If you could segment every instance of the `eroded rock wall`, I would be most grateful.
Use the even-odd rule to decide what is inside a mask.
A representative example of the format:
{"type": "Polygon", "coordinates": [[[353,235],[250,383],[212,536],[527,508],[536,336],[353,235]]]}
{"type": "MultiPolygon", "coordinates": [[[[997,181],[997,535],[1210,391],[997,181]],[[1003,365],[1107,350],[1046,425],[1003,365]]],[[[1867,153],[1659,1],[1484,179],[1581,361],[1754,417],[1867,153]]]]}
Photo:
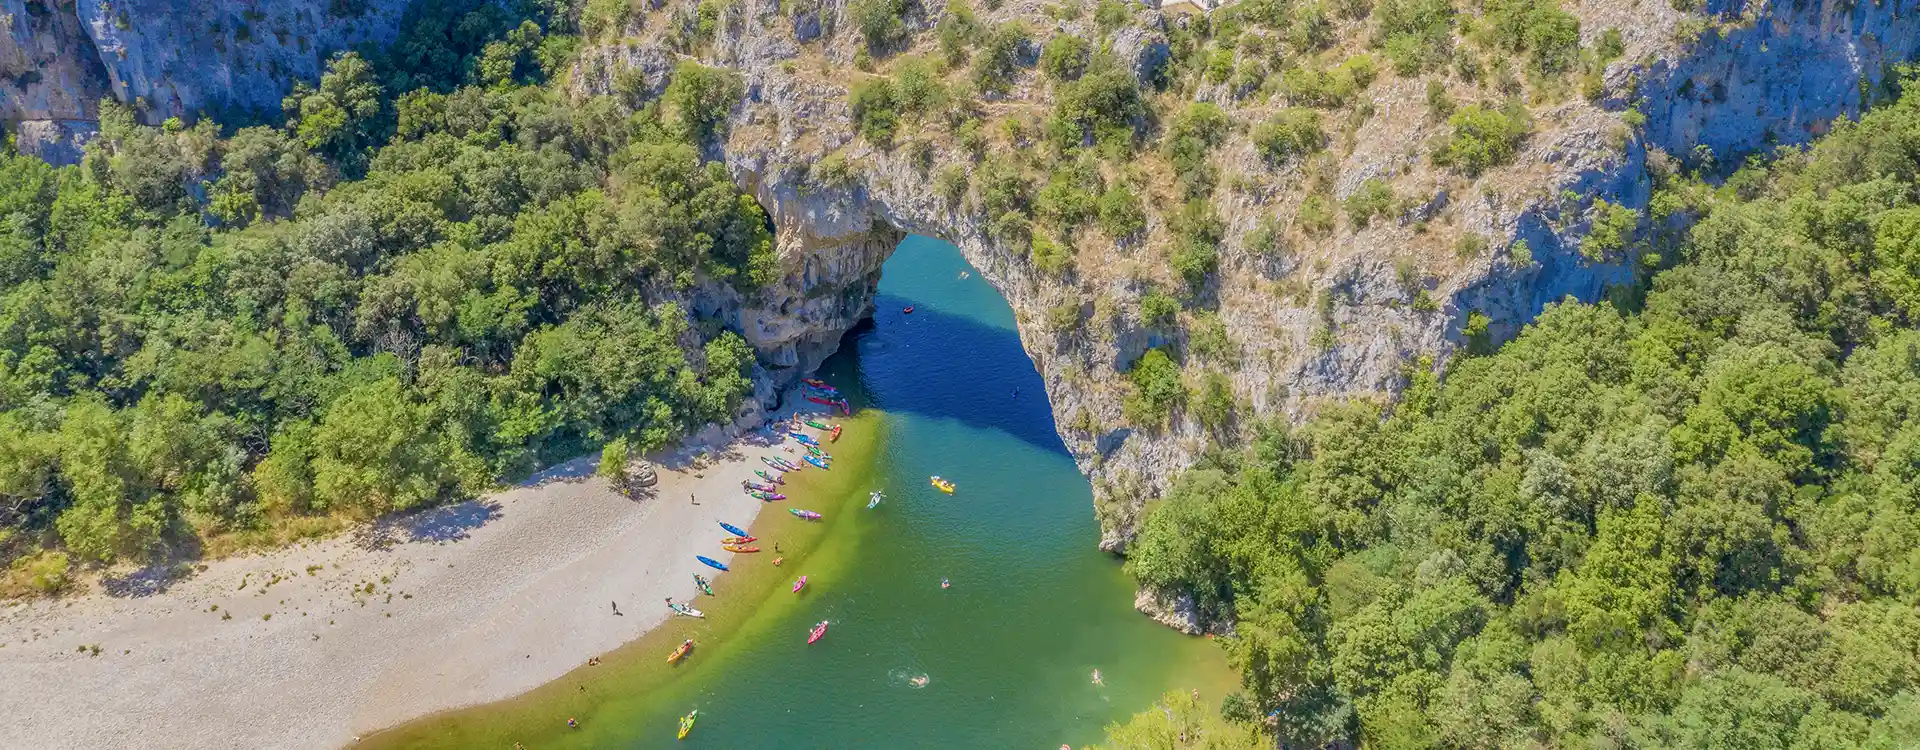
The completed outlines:
{"type": "Polygon", "coordinates": [[[153,125],[175,115],[189,120],[212,114],[229,123],[258,118],[277,120],[281,99],[297,80],[316,81],[331,54],[364,43],[380,45],[393,41],[410,0],[0,0],[0,19],[6,26],[0,49],[0,119],[17,138],[20,150],[62,164],[79,159],[79,146],[98,129],[98,102],[107,96],[133,107],[143,121],[153,125]]]}
{"type": "MultiPolygon", "coordinates": [[[[1370,177],[1392,178],[1400,192],[1422,197],[1402,216],[1297,244],[1280,260],[1253,254],[1245,239],[1265,217],[1291,218],[1299,209],[1301,173],[1265,164],[1243,138],[1217,151],[1226,183],[1213,200],[1227,228],[1220,268],[1206,295],[1241,351],[1231,377],[1242,428],[1258,415],[1303,416],[1327,398],[1389,396],[1420,361],[1439,367],[1466,343],[1462,328],[1474,312],[1487,317],[1491,341],[1508,337],[1553,301],[1598,299],[1608,286],[1632,281],[1634,257],[1581,253],[1597,201],[1644,210],[1652,197],[1649,150],[1688,156],[1703,143],[1723,161],[1779,143],[1802,143],[1861,105],[1862,84],[1878,81],[1886,64],[1911,58],[1920,39],[1905,6],[1834,3],[1709,8],[1714,15],[1684,14],[1659,3],[1622,4],[1596,1],[1572,5],[1590,45],[1607,28],[1620,28],[1628,49],[1606,72],[1607,94],[1594,102],[1576,98],[1536,108],[1534,132],[1513,164],[1468,181],[1432,169],[1418,148],[1442,128],[1422,111],[1422,81],[1386,77],[1370,89],[1372,113],[1341,155],[1335,197],[1344,199],[1370,177]],[[1440,258],[1466,232],[1491,240],[1475,258],[1440,258]],[[1630,106],[1647,116],[1643,127],[1623,121],[1630,106]],[[1530,262],[1509,252],[1516,239],[1528,243],[1530,262]]],[[[928,126],[924,158],[905,148],[877,148],[857,137],[847,98],[859,36],[843,5],[744,0],[725,6],[711,41],[693,53],[705,63],[738,69],[748,86],[722,155],[734,176],[774,214],[793,290],[832,289],[850,295],[796,327],[785,304],[741,313],[772,332],[756,339],[775,361],[804,366],[814,345],[857,308],[900,231],[950,240],[1016,310],[1023,343],[1045,380],[1061,436],[1095,486],[1106,549],[1120,549],[1135,530],[1141,504],[1213,443],[1234,440],[1233,430],[1207,429],[1185,413],[1160,428],[1129,425],[1122,411],[1126,369],[1146,348],[1181,342],[1131,312],[1165,258],[1154,255],[1164,220],[1153,218],[1148,242],[1079,249],[1077,269],[1061,278],[1037,271],[1025,246],[997,241],[976,201],[950,202],[934,193],[932,176],[943,168],[977,168],[949,134],[928,126]],[[808,170],[830,154],[859,165],[850,185],[818,186],[808,170]],[[1081,304],[1085,325],[1071,331],[1048,324],[1050,311],[1081,304]]],[[[606,93],[621,68],[638,68],[659,82],[676,59],[660,32],[697,12],[691,2],[672,2],[628,26],[626,39],[591,54],[574,81],[580,93],[606,93]]],[[[1166,24],[1180,22],[1144,9],[1107,47],[1145,79],[1167,58],[1166,24]]],[[[1045,86],[1029,71],[1009,94],[983,103],[989,118],[1047,106],[1045,86]]],[[[1013,0],[984,15],[988,21],[1042,18],[1040,4],[1013,0]]],[[[943,10],[938,2],[911,7],[907,26],[924,33],[943,10]]],[[[1095,36],[1088,22],[1043,20],[1048,28],[1095,36]]],[[[1221,87],[1202,87],[1195,97],[1238,108],[1221,87]]]]}

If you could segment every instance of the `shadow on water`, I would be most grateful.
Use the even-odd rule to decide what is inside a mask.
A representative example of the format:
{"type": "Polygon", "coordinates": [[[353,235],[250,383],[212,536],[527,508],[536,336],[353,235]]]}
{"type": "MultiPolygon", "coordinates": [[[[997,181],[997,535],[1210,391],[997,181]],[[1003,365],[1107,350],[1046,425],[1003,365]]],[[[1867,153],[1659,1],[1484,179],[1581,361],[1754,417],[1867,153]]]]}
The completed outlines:
{"type": "Polygon", "coordinates": [[[970,427],[1005,432],[1044,452],[1068,454],[1057,433],[1041,376],[1032,367],[1015,331],[986,325],[964,316],[946,313],[911,298],[883,293],[877,296],[875,318],[863,321],[843,337],[840,350],[821,368],[821,378],[840,383],[858,372],[863,386],[851,399],[855,406],[871,405],[888,412],[957,421],[970,427]],[[903,348],[937,346],[941,355],[887,356],[903,348]],[[1013,361],[1028,362],[1028,367],[1007,367],[1013,361]],[[909,304],[917,308],[910,315],[901,311],[909,304]]]}

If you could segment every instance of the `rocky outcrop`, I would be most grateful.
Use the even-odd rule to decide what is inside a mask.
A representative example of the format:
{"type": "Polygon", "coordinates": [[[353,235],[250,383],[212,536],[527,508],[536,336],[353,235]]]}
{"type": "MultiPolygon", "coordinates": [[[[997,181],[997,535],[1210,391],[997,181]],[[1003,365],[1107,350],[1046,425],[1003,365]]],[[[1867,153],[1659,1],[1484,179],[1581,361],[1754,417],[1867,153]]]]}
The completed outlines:
{"type": "MultiPolygon", "coordinates": [[[[1651,197],[1649,165],[1668,153],[1695,164],[1732,164],[1745,153],[1807,140],[1862,107],[1890,64],[1911,57],[1920,41],[1910,6],[1826,0],[1779,6],[1714,0],[1704,14],[1675,11],[1665,3],[1562,2],[1580,18],[1587,46],[1615,28],[1625,47],[1593,100],[1562,95],[1533,103],[1533,132],[1512,164],[1470,177],[1434,167],[1427,144],[1447,127],[1426,109],[1426,80],[1384,74],[1341,114],[1329,151],[1311,165],[1268,163],[1240,131],[1213,153],[1220,184],[1209,201],[1225,229],[1216,273],[1194,299],[1227,332],[1232,351],[1186,358],[1189,381],[1226,372],[1237,419],[1206,426],[1183,410],[1161,425],[1138,425],[1123,413],[1128,367],[1150,347],[1186,348],[1191,328],[1143,321],[1137,303],[1150,288],[1170,288],[1168,216],[1180,200],[1163,160],[1104,165],[1106,180],[1134,182],[1155,209],[1140,237],[1112,238],[1090,230],[1072,238],[1076,263],[1064,273],[1036,268],[1027,243],[996,238],[977,194],[954,201],[933,189],[941,172],[979,173],[951,118],[908,124],[895,146],[881,148],[857,138],[847,96],[862,35],[843,0],[737,0],[727,3],[657,0],[586,50],[567,80],[576,93],[659,94],[674,63],[686,56],[740,71],[747,90],[715,155],[772,216],[786,277],[749,297],[714,284],[691,295],[692,308],[739,331],[760,351],[769,381],[788,382],[817,365],[870,309],[881,265],[905,232],[950,240],[1012,304],[1026,349],[1044,378],[1061,436],[1095,486],[1105,549],[1123,549],[1144,503],[1211,444],[1231,441],[1255,416],[1307,414],[1323,399],[1390,395],[1416,365],[1438,367],[1467,342],[1469,321],[1484,322],[1488,342],[1509,336],[1547,304],[1569,296],[1590,300],[1633,277],[1634,257],[1586,242],[1599,202],[1643,210],[1651,197]],[[1390,216],[1322,234],[1299,230],[1303,198],[1313,189],[1343,200],[1372,179],[1388,182],[1400,198],[1390,216]]],[[[271,112],[294,80],[317,78],[332,51],[393,39],[408,0],[0,0],[0,113],[24,151],[70,162],[97,121],[97,99],[107,95],[132,104],[146,121],[216,112],[271,112]]],[[[972,105],[1001,158],[1034,168],[1044,147],[1006,122],[1036,126],[1048,114],[1050,88],[1029,69],[1017,74],[1009,92],[972,105]]],[[[1170,25],[1190,20],[1137,8],[1101,47],[1142,82],[1157,83],[1173,57],[1170,25]]],[[[986,23],[1023,19],[1039,39],[1064,31],[1099,38],[1093,20],[1036,0],[1009,0],[978,14],[986,23]]],[[[879,61],[935,50],[942,0],[909,3],[906,38],[879,61]]],[[[1185,94],[1218,104],[1249,124],[1273,114],[1281,99],[1202,83],[1185,94]]]]}
{"type": "MultiPolygon", "coordinates": [[[[1606,72],[1605,96],[1535,108],[1533,133],[1514,164],[1468,180],[1433,168],[1419,149],[1445,127],[1423,111],[1423,81],[1387,76],[1371,88],[1370,112],[1338,154],[1334,198],[1345,198],[1369,178],[1389,179],[1410,208],[1394,219],[1313,239],[1290,233],[1279,258],[1249,246],[1262,220],[1288,223],[1300,211],[1302,172],[1265,164],[1243,136],[1219,149],[1222,179],[1213,203],[1227,229],[1217,277],[1202,294],[1240,350],[1233,360],[1188,367],[1229,371],[1242,425],[1253,415],[1309,413],[1322,399],[1390,395],[1419,361],[1437,367],[1466,343],[1469,320],[1484,318],[1487,341],[1503,340],[1557,299],[1596,300],[1608,286],[1632,281],[1635,257],[1583,247],[1599,202],[1644,210],[1651,196],[1650,153],[1692,154],[1703,144],[1722,161],[1775,144],[1802,142],[1861,106],[1862,82],[1877,82],[1885,64],[1910,57],[1920,39],[1903,7],[1836,2],[1711,8],[1708,16],[1684,14],[1657,3],[1626,8],[1597,1],[1572,5],[1590,45],[1608,28],[1619,28],[1627,50],[1606,72]],[[1470,257],[1459,257],[1467,234],[1489,240],[1470,257]],[[1622,115],[1632,106],[1646,119],[1638,128],[1622,115]]],[[[791,275],[777,301],[741,310],[741,326],[775,363],[804,369],[829,344],[834,326],[856,320],[891,244],[904,231],[951,241],[1015,309],[1024,346],[1044,377],[1061,435],[1094,485],[1108,550],[1123,549],[1143,503],[1214,441],[1231,440],[1234,426],[1206,428],[1184,413],[1163,426],[1131,426],[1122,412],[1126,369],[1147,347],[1184,344],[1184,334],[1150,326],[1133,312],[1143,291],[1166,281],[1163,219],[1153,219],[1145,240],[1082,239],[1075,270],[1059,278],[1037,270],[1024,244],[997,241],[976,201],[951,202],[935,193],[933,176],[945,168],[976,169],[950,130],[928,123],[901,136],[902,146],[880,149],[857,138],[846,98],[859,36],[842,5],[745,0],[729,4],[697,58],[741,71],[748,90],[721,155],[738,181],[771,211],[791,275]],[[830,155],[856,166],[850,184],[821,186],[810,168],[830,155]],[[1055,312],[1078,305],[1080,323],[1062,327],[1055,312]]],[[[616,45],[591,54],[575,84],[582,94],[606,93],[623,65],[661,82],[694,4],[669,2],[616,45]]],[[[1146,10],[1106,46],[1141,80],[1153,81],[1169,57],[1164,24],[1181,22],[1146,10]]],[[[1016,81],[1012,95],[986,102],[988,121],[1045,115],[1045,86],[1029,72],[1016,81]]],[[[985,15],[989,21],[1044,18],[1039,3],[1009,2],[985,15]]],[[[1257,120],[1261,106],[1204,87],[1196,93],[1257,120]]],[[[924,31],[943,11],[937,2],[910,9],[909,26],[924,31]]],[[[1090,20],[1047,22],[1048,26],[1093,37],[1090,20]]]]}
{"type": "Polygon", "coordinates": [[[153,125],[176,115],[190,121],[211,114],[230,124],[266,116],[277,119],[281,99],[297,80],[316,81],[331,54],[362,43],[385,44],[394,39],[409,0],[0,0],[0,20],[6,32],[0,43],[0,119],[16,137],[20,150],[60,164],[78,160],[78,146],[98,130],[98,102],[107,96],[132,106],[143,121],[153,125]]]}

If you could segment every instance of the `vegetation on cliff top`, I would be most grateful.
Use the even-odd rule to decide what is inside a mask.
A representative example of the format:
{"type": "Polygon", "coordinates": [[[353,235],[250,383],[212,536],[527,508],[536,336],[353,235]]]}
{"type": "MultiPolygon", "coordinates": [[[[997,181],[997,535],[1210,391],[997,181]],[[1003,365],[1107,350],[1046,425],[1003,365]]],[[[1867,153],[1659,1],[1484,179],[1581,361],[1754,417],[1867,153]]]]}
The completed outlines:
{"type": "Polygon", "coordinates": [[[1902,143],[1920,120],[1920,94],[1911,94],[1768,166],[1748,166],[1717,187],[1673,175],[1652,203],[1655,221],[1687,217],[1692,229],[1642,248],[1667,268],[1609,304],[1557,304],[1497,352],[1455,360],[1442,381],[1421,367],[1396,406],[1358,403],[1330,408],[1296,431],[1268,427],[1246,451],[1222,451],[1181,478],[1129,548],[1128,569],[1151,589],[1189,592],[1205,619],[1235,622],[1223,644],[1245,685],[1226,713],[1295,747],[1355,740],[1367,747],[1895,748],[1920,734],[1920,415],[1920,252],[1920,158],[1902,143]]]}
{"type": "Polygon", "coordinates": [[[683,65],[661,101],[633,113],[607,97],[571,103],[543,84],[571,52],[565,17],[510,13],[494,2],[426,2],[390,53],[337,56],[317,85],[289,95],[284,125],[247,127],[224,138],[213,122],[145,127],[115,103],[103,104],[103,132],[80,165],[59,170],[23,156],[0,157],[0,484],[0,561],[11,563],[6,593],[59,589],[74,561],[107,562],[210,552],[335,528],[342,520],[462,498],[618,437],[645,451],[710,422],[729,422],[749,390],[753,353],[743,340],[673,304],[688,289],[713,282],[750,290],[775,278],[767,217],[715,164],[702,163],[697,142],[722,126],[740,86],[730,73],[683,65]]]}

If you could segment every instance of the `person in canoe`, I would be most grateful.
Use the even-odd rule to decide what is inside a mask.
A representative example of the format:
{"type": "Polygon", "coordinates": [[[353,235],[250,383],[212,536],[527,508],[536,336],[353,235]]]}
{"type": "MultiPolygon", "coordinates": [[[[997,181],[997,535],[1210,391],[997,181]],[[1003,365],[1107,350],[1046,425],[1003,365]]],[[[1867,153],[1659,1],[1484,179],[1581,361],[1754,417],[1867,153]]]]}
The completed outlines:
{"type": "Polygon", "coordinates": [[[950,588],[950,580],[946,578],[943,578],[940,585],[943,590],[950,588]]]}

